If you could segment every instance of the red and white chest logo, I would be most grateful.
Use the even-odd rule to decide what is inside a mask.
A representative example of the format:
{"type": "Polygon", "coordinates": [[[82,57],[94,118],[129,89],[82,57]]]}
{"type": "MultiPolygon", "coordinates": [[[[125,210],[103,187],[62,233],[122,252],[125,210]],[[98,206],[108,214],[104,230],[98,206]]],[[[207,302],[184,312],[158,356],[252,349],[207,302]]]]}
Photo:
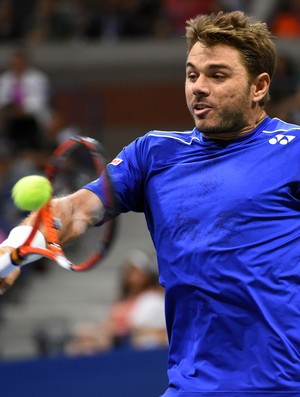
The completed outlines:
{"type": "Polygon", "coordinates": [[[117,158],[113,159],[110,163],[112,165],[116,166],[123,162],[123,160],[119,158],[117,158]]]}

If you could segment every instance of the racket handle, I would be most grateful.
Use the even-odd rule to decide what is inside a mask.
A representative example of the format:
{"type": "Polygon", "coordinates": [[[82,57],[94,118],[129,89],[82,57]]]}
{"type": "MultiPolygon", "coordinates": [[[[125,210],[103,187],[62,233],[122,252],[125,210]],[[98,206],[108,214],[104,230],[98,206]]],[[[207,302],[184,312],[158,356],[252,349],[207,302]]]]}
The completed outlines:
{"type": "MultiPolygon", "coordinates": [[[[4,272],[7,276],[9,268],[11,272],[16,266],[23,265],[33,262],[39,259],[42,256],[32,254],[27,256],[26,258],[20,258],[17,248],[21,246],[26,240],[32,231],[32,227],[27,225],[21,225],[12,229],[7,239],[0,244],[0,247],[9,247],[8,252],[7,252],[0,256],[0,277],[5,277],[3,276],[4,272]],[[10,256],[8,261],[7,253],[10,256]]],[[[32,243],[32,247],[45,248],[46,246],[46,242],[44,236],[38,229],[34,236],[32,243]]]]}
{"type": "Polygon", "coordinates": [[[8,247],[8,250],[0,256],[0,278],[4,278],[8,276],[11,272],[17,269],[18,267],[17,265],[12,263],[11,256],[11,251],[8,247]]]}

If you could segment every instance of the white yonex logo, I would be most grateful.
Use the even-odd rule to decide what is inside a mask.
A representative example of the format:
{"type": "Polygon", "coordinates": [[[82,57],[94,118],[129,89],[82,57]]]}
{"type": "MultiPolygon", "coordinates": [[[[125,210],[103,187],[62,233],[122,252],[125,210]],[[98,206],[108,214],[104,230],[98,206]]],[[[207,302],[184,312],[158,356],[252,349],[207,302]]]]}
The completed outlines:
{"type": "Polygon", "coordinates": [[[282,145],[286,145],[290,142],[295,138],[295,136],[289,135],[283,135],[279,134],[269,140],[269,143],[273,145],[277,144],[278,143],[282,145]]]}

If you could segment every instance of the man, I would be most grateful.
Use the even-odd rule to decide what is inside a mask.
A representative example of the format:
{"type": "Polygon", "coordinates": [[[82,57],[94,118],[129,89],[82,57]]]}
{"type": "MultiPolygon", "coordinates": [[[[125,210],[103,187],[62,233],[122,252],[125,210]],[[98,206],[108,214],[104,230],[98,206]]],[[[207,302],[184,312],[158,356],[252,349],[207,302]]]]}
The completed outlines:
{"type": "Polygon", "coordinates": [[[44,135],[44,129],[49,120],[49,80],[45,73],[33,66],[28,52],[22,48],[15,48],[10,55],[8,68],[0,77],[0,114],[3,124],[3,133],[5,140],[5,144],[8,145],[13,155],[17,155],[25,150],[39,150],[45,146],[46,138],[44,135]]]}
{"type": "MultiPolygon", "coordinates": [[[[274,45],[265,24],[252,22],[244,13],[236,12],[205,16],[200,16],[188,22],[187,30],[186,101],[196,126],[192,131],[178,132],[151,131],[124,148],[114,163],[109,166],[115,186],[120,212],[143,211],[157,252],[161,284],[165,287],[165,309],[170,347],[168,369],[169,387],[163,397],[228,396],[300,396],[300,231],[300,163],[299,159],[300,127],[267,117],[265,106],[276,59],[274,45]]],[[[61,218],[63,228],[61,233],[63,241],[83,232],[89,225],[97,223],[102,218],[101,187],[97,180],[71,196],[55,200],[55,214],[61,218]]],[[[16,277],[16,272],[12,272],[2,284],[4,289],[16,277]]],[[[17,243],[17,238],[9,238],[2,250],[17,243]]]]}

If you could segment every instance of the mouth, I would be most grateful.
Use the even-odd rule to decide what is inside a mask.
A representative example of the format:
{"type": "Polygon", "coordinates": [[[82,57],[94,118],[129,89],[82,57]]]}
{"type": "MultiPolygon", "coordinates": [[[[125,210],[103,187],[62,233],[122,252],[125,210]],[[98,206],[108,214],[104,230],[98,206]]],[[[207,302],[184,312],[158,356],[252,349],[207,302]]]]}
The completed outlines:
{"type": "Polygon", "coordinates": [[[195,105],[194,103],[193,109],[194,115],[198,117],[202,117],[208,113],[212,108],[206,104],[202,103],[196,103],[195,105]]]}

